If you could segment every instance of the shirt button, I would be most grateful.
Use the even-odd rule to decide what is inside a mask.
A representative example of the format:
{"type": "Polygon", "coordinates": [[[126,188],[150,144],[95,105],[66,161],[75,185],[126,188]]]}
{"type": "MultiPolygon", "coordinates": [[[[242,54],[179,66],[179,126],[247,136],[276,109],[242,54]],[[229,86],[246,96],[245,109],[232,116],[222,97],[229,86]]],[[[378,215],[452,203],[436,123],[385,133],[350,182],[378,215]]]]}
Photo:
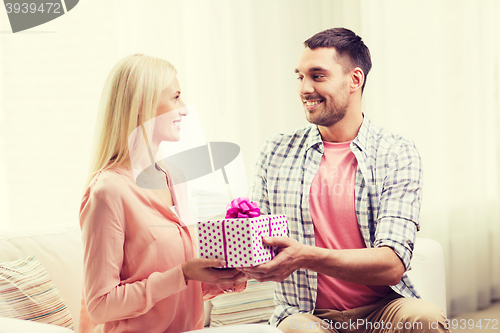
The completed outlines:
{"type": "Polygon", "coordinates": [[[307,229],[306,232],[306,234],[311,234],[312,232],[312,230],[311,229],[307,229]]]}

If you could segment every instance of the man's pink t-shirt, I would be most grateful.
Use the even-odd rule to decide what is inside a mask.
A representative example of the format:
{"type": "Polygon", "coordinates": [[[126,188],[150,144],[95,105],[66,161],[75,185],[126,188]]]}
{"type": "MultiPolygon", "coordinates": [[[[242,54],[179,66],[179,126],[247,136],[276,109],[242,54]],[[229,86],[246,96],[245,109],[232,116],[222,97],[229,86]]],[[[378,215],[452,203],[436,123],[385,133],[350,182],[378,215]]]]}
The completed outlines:
{"type": "MultiPolygon", "coordinates": [[[[355,208],[355,181],[357,166],[357,161],[350,149],[350,142],[336,143],[324,142],[325,151],[321,161],[319,169],[312,182],[309,200],[311,215],[315,228],[315,242],[317,247],[332,249],[354,249],[366,247],[359,228],[355,208]]],[[[316,309],[330,309],[342,311],[375,303],[388,294],[391,290],[389,286],[367,286],[344,281],[322,274],[318,274],[318,291],[316,303],[316,309]]]]}

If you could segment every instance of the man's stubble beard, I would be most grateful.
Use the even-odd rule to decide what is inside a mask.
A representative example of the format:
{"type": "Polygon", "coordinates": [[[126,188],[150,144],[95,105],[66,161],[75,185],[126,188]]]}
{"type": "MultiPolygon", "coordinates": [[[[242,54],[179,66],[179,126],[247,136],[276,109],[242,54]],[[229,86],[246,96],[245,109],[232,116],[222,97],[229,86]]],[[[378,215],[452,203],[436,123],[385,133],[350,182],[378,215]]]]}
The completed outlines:
{"type": "Polygon", "coordinates": [[[307,121],[313,124],[321,126],[328,127],[332,126],[340,121],[345,117],[347,110],[347,102],[340,106],[339,105],[331,107],[327,107],[326,100],[322,103],[325,103],[324,108],[319,114],[313,115],[306,110],[306,117],[307,121]]]}

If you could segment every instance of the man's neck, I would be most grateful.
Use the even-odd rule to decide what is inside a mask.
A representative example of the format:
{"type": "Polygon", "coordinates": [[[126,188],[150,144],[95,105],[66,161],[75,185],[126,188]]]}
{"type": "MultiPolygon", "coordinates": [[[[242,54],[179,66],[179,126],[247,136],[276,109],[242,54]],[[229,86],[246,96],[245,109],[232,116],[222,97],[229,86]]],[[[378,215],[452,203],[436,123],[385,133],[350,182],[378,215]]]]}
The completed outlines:
{"type": "Polygon", "coordinates": [[[323,141],[330,142],[344,142],[351,141],[355,139],[362,124],[363,120],[363,115],[360,111],[350,114],[346,114],[342,120],[335,124],[329,127],[319,126],[318,127],[320,133],[323,141]]]}

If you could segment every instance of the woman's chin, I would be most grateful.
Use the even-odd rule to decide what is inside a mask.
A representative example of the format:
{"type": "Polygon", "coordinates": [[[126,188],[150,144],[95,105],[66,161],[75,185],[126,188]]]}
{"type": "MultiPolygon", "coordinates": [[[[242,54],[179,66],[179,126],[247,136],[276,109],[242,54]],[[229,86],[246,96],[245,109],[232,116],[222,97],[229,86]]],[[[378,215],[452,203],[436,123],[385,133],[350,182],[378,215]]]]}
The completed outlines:
{"type": "Polygon", "coordinates": [[[180,141],[181,138],[179,134],[170,134],[167,136],[165,136],[161,138],[161,142],[175,142],[180,141]]]}
{"type": "Polygon", "coordinates": [[[179,132],[175,133],[172,133],[172,135],[170,137],[171,140],[169,140],[175,142],[180,141],[181,137],[179,132]]]}

